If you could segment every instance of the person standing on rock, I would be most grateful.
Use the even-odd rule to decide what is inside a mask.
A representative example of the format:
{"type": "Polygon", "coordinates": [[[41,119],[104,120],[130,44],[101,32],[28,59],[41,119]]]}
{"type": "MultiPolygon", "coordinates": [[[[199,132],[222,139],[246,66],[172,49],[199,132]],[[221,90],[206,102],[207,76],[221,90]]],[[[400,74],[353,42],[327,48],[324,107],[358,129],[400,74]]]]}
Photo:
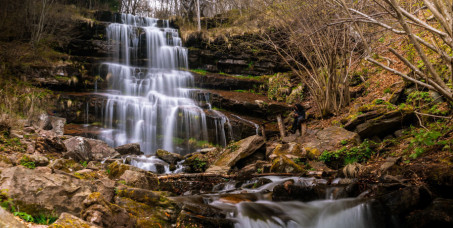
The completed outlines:
{"type": "Polygon", "coordinates": [[[301,136],[302,134],[301,127],[302,123],[306,118],[306,114],[305,110],[303,106],[299,104],[295,104],[294,108],[293,108],[295,115],[294,121],[291,129],[291,133],[294,134],[296,133],[297,129],[299,129],[301,136]]]}

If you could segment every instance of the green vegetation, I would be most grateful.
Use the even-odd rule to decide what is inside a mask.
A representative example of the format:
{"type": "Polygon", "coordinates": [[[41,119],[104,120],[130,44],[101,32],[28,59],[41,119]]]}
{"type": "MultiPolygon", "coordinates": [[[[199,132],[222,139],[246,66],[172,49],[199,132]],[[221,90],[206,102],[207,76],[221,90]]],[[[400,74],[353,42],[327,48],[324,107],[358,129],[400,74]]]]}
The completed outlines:
{"type": "Polygon", "coordinates": [[[49,225],[55,222],[58,218],[58,217],[52,215],[40,214],[37,216],[33,216],[25,212],[18,211],[12,199],[7,194],[8,190],[6,189],[1,189],[0,192],[0,206],[6,210],[11,212],[14,215],[19,217],[25,221],[43,225],[49,225]]]}
{"type": "Polygon", "coordinates": [[[27,156],[23,156],[20,161],[20,164],[27,168],[31,169],[35,169],[36,167],[36,165],[34,161],[31,161],[29,157],[27,156]]]}
{"type": "Polygon", "coordinates": [[[191,69],[190,71],[194,73],[195,73],[205,76],[207,73],[207,71],[202,69],[191,69]]]}
{"type": "Polygon", "coordinates": [[[425,152],[425,148],[430,146],[437,145],[446,145],[447,143],[446,141],[442,141],[438,142],[439,137],[442,136],[442,133],[434,130],[419,129],[417,130],[412,130],[411,133],[413,135],[413,139],[410,142],[410,148],[414,148],[414,153],[412,153],[409,157],[414,159],[418,157],[425,152]]]}
{"type": "Polygon", "coordinates": [[[373,142],[367,141],[369,140],[364,140],[359,146],[355,146],[350,148],[346,147],[344,147],[336,151],[324,151],[319,158],[320,161],[326,162],[330,162],[334,161],[343,160],[343,163],[346,164],[357,162],[361,163],[362,162],[366,162],[374,153],[372,146],[373,142]]]}

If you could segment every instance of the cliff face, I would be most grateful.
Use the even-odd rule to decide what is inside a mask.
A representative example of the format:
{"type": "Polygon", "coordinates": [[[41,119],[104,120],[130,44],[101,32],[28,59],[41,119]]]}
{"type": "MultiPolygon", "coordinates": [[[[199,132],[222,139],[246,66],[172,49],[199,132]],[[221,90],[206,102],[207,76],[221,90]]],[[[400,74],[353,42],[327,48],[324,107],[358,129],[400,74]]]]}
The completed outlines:
{"type": "Polygon", "coordinates": [[[221,36],[217,37],[213,40],[207,37],[203,33],[195,32],[187,35],[185,39],[185,44],[189,49],[189,61],[191,69],[201,69],[213,72],[222,72],[237,75],[271,75],[280,72],[289,71],[288,67],[279,58],[268,45],[264,44],[263,40],[256,34],[252,34],[246,33],[242,35],[226,36],[221,36]]]}

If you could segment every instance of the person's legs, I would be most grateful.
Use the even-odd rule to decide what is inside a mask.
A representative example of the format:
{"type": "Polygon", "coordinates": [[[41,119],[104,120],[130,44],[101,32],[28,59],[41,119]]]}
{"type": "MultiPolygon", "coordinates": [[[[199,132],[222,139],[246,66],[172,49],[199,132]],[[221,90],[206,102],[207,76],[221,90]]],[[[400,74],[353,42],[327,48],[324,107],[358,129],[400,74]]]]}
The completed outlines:
{"type": "Polygon", "coordinates": [[[297,117],[295,121],[296,123],[296,125],[294,129],[294,133],[296,133],[297,128],[300,132],[301,135],[302,133],[301,126],[304,119],[303,117],[297,117]]]}
{"type": "Polygon", "coordinates": [[[297,130],[299,125],[298,124],[299,120],[298,122],[299,117],[295,117],[291,130],[291,133],[294,134],[295,134],[297,130]]]}

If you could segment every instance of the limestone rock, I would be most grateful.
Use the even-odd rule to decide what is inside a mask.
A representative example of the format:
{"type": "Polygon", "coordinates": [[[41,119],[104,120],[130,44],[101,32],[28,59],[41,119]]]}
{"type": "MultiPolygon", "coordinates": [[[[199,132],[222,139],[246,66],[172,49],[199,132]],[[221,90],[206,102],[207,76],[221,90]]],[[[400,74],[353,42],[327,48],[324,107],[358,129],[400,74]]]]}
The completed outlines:
{"type": "Polygon", "coordinates": [[[124,155],[143,155],[143,151],[142,153],[140,149],[140,144],[136,143],[129,143],[131,144],[126,144],[115,148],[115,149],[119,154],[124,155]]]}
{"type": "Polygon", "coordinates": [[[35,153],[35,154],[28,156],[29,160],[35,163],[37,167],[38,166],[47,166],[49,163],[49,159],[46,157],[38,153],[35,153]]]}
{"type": "Polygon", "coordinates": [[[35,142],[34,151],[44,154],[51,153],[63,153],[67,151],[65,145],[62,140],[58,137],[38,137],[35,142]]]}
{"type": "Polygon", "coordinates": [[[83,168],[83,166],[79,163],[71,159],[57,159],[51,163],[51,168],[54,170],[60,170],[68,173],[80,170],[84,169],[83,168]]]}
{"type": "Polygon", "coordinates": [[[81,214],[83,219],[99,226],[106,227],[135,227],[135,220],[132,219],[127,211],[115,204],[110,203],[104,199],[104,197],[98,192],[92,192],[83,202],[83,210],[81,214]]]}
{"type": "Polygon", "coordinates": [[[158,181],[157,176],[148,172],[144,171],[138,172],[140,171],[127,170],[120,176],[119,180],[124,180],[127,185],[139,188],[148,189],[150,190],[155,189],[158,187],[158,181]]]}
{"type": "Polygon", "coordinates": [[[343,141],[347,141],[345,142],[360,143],[360,138],[357,133],[348,131],[343,128],[333,126],[324,129],[318,132],[313,135],[308,136],[304,141],[308,142],[303,145],[308,157],[312,159],[317,157],[325,150],[329,151],[333,151],[341,147],[343,141]]]}
{"type": "Polygon", "coordinates": [[[40,129],[45,130],[49,130],[53,132],[57,136],[62,136],[64,133],[64,127],[66,123],[66,119],[58,117],[46,115],[47,114],[43,114],[38,117],[38,119],[34,124],[34,126],[40,129]]]}
{"type": "Polygon", "coordinates": [[[297,158],[302,159],[306,158],[306,151],[304,151],[299,143],[289,142],[291,143],[285,144],[278,144],[275,148],[272,153],[269,157],[270,159],[274,159],[280,155],[282,155],[290,159],[294,159],[297,158]]]}
{"type": "Polygon", "coordinates": [[[26,228],[26,226],[19,222],[15,217],[15,216],[1,207],[0,208],[0,227],[5,228],[26,228]]]}
{"type": "Polygon", "coordinates": [[[62,213],[58,219],[58,220],[53,223],[53,224],[48,227],[51,228],[58,228],[75,227],[94,228],[100,228],[100,227],[85,221],[75,216],[68,213],[62,213]]]}
{"type": "Polygon", "coordinates": [[[66,145],[67,151],[64,155],[66,158],[70,158],[76,161],[89,161],[93,160],[93,156],[91,152],[91,146],[85,138],[81,137],[73,137],[62,142],[66,145]]]}
{"type": "Polygon", "coordinates": [[[177,163],[177,162],[182,160],[182,156],[178,154],[169,152],[161,149],[160,149],[156,151],[156,156],[166,162],[173,165],[177,163]]]}
{"type": "Polygon", "coordinates": [[[81,180],[70,175],[57,174],[53,173],[51,169],[46,167],[38,167],[32,170],[21,166],[17,166],[11,168],[3,169],[0,175],[0,189],[8,189],[8,194],[19,208],[23,211],[35,216],[47,211],[59,213],[66,212],[76,214],[82,210],[81,202],[90,194],[96,190],[96,186],[92,185],[89,181],[81,180]]]}
{"type": "Polygon", "coordinates": [[[63,141],[68,151],[63,155],[67,158],[71,158],[77,161],[93,161],[91,160],[101,161],[107,158],[112,157],[119,155],[116,151],[101,140],[89,139],[81,137],[74,137],[63,141]]]}
{"type": "Polygon", "coordinates": [[[219,156],[219,157],[213,164],[206,172],[224,172],[229,170],[233,166],[240,160],[245,158],[251,155],[261,148],[262,148],[265,143],[265,139],[261,136],[255,135],[242,140],[238,142],[232,144],[227,147],[219,156]],[[224,167],[223,170],[219,170],[218,166],[219,167],[224,167]]]}

